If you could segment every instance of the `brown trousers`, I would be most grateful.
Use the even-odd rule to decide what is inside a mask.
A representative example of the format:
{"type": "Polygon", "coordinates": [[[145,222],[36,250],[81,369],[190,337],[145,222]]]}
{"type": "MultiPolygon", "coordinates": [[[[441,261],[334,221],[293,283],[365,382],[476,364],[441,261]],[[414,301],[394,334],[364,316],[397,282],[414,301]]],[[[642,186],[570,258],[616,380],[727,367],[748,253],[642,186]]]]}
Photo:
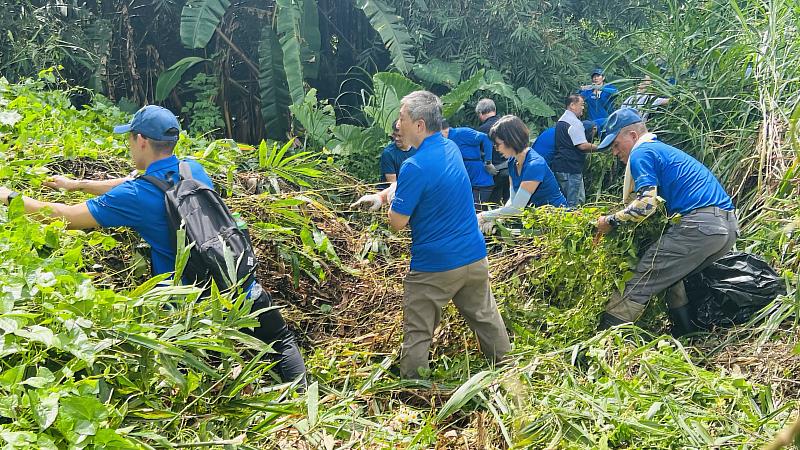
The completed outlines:
{"type": "Polygon", "coordinates": [[[477,335],[481,351],[492,362],[500,361],[510,349],[509,337],[490,288],[488,268],[488,260],[484,259],[446,272],[426,272],[410,271],[404,281],[404,335],[399,365],[402,378],[417,379],[427,376],[429,369],[429,351],[434,331],[441,319],[442,309],[451,299],[470,327],[477,335]]]}

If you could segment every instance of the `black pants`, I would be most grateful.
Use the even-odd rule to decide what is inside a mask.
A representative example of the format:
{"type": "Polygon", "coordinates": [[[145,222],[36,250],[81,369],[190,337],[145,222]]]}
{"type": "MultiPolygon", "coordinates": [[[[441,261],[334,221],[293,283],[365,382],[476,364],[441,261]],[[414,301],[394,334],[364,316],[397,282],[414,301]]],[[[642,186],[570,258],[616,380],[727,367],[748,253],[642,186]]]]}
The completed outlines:
{"type": "Polygon", "coordinates": [[[479,212],[488,210],[488,204],[490,201],[490,197],[493,190],[493,186],[481,187],[474,187],[473,185],[472,189],[473,199],[474,205],[476,212],[479,212]]]}
{"type": "Polygon", "coordinates": [[[508,169],[502,169],[494,177],[494,187],[489,198],[489,203],[493,203],[503,205],[509,200],[510,193],[508,169]]]}
{"type": "MultiPolygon", "coordinates": [[[[278,309],[273,309],[261,314],[258,318],[260,326],[247,333],[270,345],[276,353],[269,353],[270,357],[278,360],[276,370],[282,381],[291,382],[301,378],[301,385],[306,386],[306,368],[294,334],[289,330],[287,325],[278,309]]],[[[268,292],[262,291],[261,295],[254,301],[253,310],[263,309],[272,306],[272,298],[268,292]]]]}

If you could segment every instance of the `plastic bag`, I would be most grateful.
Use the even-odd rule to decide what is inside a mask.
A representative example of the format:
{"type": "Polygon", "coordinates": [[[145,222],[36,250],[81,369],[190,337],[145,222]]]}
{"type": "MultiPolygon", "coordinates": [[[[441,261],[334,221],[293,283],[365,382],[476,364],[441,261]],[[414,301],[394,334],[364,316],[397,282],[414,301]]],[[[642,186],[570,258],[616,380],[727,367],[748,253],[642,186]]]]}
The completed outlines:
{"type": "Polygon", "coordinates": [[[692,308],[696,310],[695,322],[697,326],[708,329],[718,326],[728,326],[745,323],[757,312],[777,297],[786,293],[784,281],[768,263],[758,256],[746,253],[731,252],[700,272],[685,278],[686,293],[692,308]]]}

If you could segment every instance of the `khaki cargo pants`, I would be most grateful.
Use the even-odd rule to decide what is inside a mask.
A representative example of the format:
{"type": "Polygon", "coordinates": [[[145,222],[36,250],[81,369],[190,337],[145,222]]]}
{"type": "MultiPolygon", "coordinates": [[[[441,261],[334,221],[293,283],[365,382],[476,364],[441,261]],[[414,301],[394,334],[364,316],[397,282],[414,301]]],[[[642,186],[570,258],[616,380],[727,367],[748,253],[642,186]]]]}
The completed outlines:
{"type": "Polygon", "coordinates": [[[708,207],[695,210],[683,216],[678,224],[671,226],[658,241],[647,249],[635,269],[633,278],[626,283],[623,294],[614,293],[605,308],[607,313],[625,322],[637,321],[651,297],[667,289],[667,304],[673,309],[684,306],[688,303],[683,278],[702,270],[729,252],[734,245],[738,235],[738,224],[735,212],[722,210],[716,207],[708,207]]]}
{"type": "Polygon", "coordinates": [[[404,335],[399,364],[401,376],[408,379],[420,379],[429,372],[429,350],[433,334],[441,319],[442,309],[451,299],[469,326],[477,335],[481,351],[492,362],[500,361],[510,349],[509,337],[490,288],[488,268],[488,260],[485,258],[480,261],[445,272],[426,272],[410,271],[404,279],[404,335]]]}

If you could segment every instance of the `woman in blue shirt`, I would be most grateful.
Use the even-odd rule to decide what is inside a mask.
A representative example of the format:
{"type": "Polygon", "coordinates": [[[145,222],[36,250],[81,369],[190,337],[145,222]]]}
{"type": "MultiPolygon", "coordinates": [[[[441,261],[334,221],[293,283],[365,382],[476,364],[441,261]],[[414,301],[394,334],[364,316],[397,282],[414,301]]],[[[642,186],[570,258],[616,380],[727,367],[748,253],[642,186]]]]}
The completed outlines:
{"type": "Polygon", "coordinates": [[[513,115],[505,115],[492,126],[489,135],[498,151],[504,156],[509,158],[509,171],[511,192],[509,201],[502,207],[478,214],[479,225],[484,232],[490,232],[497,218],[520,215],[525,207],[530,206],[534,207],[548,205],[559,207],[564,207],[568,204],[560,189],[557,180],[543,158],[534,151],[530,151],[529,142],[529,131],[526,125],[517,117],[513,115]]]}

